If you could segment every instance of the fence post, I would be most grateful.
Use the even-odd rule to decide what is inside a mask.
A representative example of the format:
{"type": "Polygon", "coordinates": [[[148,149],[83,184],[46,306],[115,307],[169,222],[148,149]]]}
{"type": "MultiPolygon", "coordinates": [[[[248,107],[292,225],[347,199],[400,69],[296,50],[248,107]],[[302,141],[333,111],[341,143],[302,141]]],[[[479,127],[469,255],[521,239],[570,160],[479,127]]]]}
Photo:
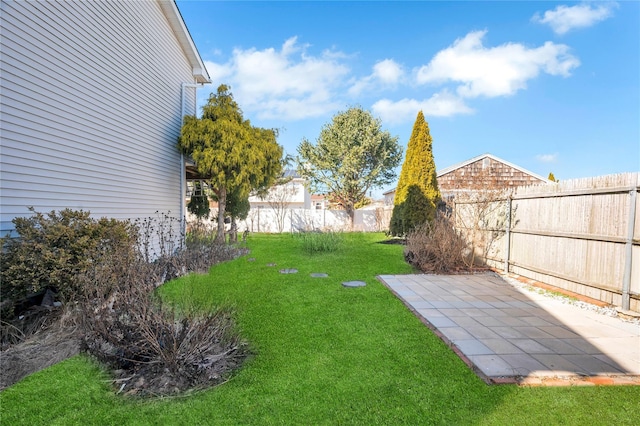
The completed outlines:
{"type": "Polygon", "coordinates": [[[622,310],[630,310],[630,288],[632,268],[633,242],[635,224],[637,191],[637,186],[634,186],[629,193],[630,205],[628,219],[628,227],[625,251],[625,264],[622,288],[622,310]]]}
{"type": "Polygon", "coordinates": [[[507,215],[506,222],[505,241],[506,239],[505,246],[504,272],[509,274],[510,247],[510,236],[511,220],[512,198],[510,194],[507,198],[507,209],[506,213],[507,215]]]}

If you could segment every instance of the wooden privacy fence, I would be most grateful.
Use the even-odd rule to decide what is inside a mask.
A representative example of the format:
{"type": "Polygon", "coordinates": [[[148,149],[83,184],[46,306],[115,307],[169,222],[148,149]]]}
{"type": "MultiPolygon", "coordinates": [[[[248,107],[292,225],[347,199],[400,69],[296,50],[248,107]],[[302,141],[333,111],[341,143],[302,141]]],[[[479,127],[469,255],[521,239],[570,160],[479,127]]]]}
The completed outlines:
{"type": "Polygon", "coordinates": [[[472,198],[454,201],[455,226],[482,250],[489,265],[617,306],[625,310],[640,312],[640,198],[638,192],[640,185],[640,173],[622,174],[564,181],[559,183],[517,188],[510,196],[480,200],[472,198]]]}

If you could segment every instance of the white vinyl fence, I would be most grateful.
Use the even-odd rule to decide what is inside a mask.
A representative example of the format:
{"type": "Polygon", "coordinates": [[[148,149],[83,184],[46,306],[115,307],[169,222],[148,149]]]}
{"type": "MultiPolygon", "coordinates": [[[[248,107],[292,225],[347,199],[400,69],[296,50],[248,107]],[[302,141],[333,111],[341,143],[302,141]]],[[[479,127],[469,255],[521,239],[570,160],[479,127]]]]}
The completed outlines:
{"type": "MultiPolygon", "coordinates": [[[[354,231],[371,232],[388,231],[392,210],[392,206],[359,209],[355,211],[353,228],[348,215],[344,210],[323,210],[296,208],[276,209],[268,207],[256,208],[251,209],[246,219],[237,222],[239,234],[246,230],[250,232],[273,233],[332,230],[337,231],[354,231]]],[[[215,210],[209,214],[211,219],[204,221],[205,226],[215,228],[215,222],[217,215],[215,210]]],[[[193,223],[198,220],[191,214],[187,212],[187,223],[193,223]]]]}
{"type": "Polygon", "coordinates": [[[247,230],[251,232],[264,232],[269,233],[294,232],[320,230],[349,231],[384,231],[388,229],[391,213],[391,208],[360,209],[355,211],[353,227],[347,213],[342,210],[291,209],[285,209],[281,213],[270,207],[251,209],[246,220],[238,222],[238,228],[240,232],[247,230]]]}

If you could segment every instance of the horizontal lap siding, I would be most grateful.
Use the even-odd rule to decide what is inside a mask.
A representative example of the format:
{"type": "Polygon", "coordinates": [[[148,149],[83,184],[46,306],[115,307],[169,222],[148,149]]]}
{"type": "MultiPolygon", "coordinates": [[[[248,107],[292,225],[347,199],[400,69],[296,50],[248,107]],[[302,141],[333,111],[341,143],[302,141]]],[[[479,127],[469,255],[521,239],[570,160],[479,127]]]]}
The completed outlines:
{"type": "MultiPolygon", "coordinates": [[[[12,228],[12,217],[28,215],[27,205],[43,212],[68,208],[90,210],[95,217],[133,218],[154,216],[156,211],[171,212],[177,216],[180,210],[180,156],[176,148],[181,122],[181,83],[194,81],[191,68],[157,2],[137,2],[2,2],[1,117],[1,216],[3,234],[12,228]]],[[[187,89],[187,113],[193,114],[193,89],[187,89]]]]}

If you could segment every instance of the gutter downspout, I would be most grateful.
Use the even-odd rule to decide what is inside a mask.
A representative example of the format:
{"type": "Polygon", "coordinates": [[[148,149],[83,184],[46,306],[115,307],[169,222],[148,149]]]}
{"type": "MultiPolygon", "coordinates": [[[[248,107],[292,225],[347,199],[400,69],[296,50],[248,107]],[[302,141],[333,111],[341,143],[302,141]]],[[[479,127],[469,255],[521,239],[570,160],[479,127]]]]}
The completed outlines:
{"type": "MultiPolygon", "coordinates": [[[[181,235],[186,237],[186,214],[185,210],[186,186],[186,169],[184,155],[181,150],[180,155],[180,209],[181,235]]],[[[191,83],[182,82],[181,87],[181,128],[184,123],[184,119],[186,111],[186,105],[185,92],[186,88],[193,88],[197,89],[205,84],[191,83]]],[[[197,108],[197,94],[194,97],[194,112],[197,108]]]]}

